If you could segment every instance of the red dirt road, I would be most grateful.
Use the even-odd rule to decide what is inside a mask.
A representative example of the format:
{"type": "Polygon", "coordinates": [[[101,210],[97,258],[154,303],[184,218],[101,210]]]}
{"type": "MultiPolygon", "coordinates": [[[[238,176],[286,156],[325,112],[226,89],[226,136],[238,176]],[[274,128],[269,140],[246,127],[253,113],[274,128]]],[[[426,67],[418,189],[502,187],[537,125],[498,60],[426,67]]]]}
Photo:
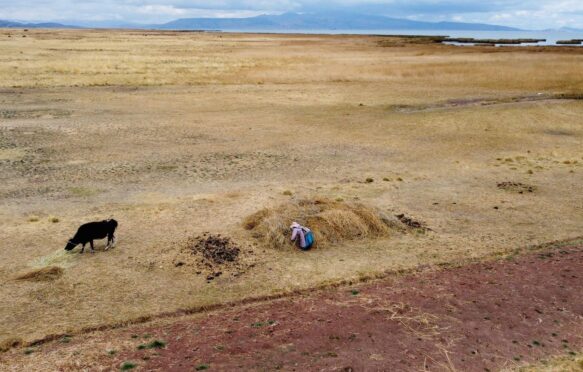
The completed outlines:
{"type": "Polygon", "coordinates": [[[546,357],[577,352],[583,348],[583,245],[552,249],[503,261],[473,264],[464,267],[383,280],[372,283],[316,292],[311,295],[284,299],[256,305],[215,312],[202,319],[183,319],[158,328],[145,325],[130,327],[124,336],[151,334],[149,340],[136,340],[136,344],[154,339],[165,340],[166,348],[125,351],[113,358],[104,358],[104,362],[117,369],[123,361],[134,361],[139,367],[149,370],[183,371],[207,368],[211,370],[379,371],[457,370],[462,371],[493,371],[546,357]]]}

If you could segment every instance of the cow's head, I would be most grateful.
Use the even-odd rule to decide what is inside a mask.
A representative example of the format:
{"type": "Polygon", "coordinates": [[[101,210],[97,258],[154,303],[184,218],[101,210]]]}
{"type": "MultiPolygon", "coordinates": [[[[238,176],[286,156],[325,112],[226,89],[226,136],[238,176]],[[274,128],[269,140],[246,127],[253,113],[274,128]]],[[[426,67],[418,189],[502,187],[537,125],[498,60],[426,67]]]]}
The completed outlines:
{"type": "Polygon", "coordinates": [[[78,244],[73,241],[73,239],[70,239],[67,243],[67,244],[65,248],[66,251],[70,251],[75,248],[78,244]]]}

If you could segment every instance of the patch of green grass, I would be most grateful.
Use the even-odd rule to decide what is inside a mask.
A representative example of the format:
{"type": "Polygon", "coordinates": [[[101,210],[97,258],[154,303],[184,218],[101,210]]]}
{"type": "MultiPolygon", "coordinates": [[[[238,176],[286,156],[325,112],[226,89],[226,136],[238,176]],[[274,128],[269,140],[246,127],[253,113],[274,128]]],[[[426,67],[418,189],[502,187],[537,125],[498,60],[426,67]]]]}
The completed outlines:
{"type": "Polygon", "coordinates": [[[354,296],[358,295],[360,292],[359,290],[353,289],[352,291],[351,289],[351,294],[354,296]]]}
{"type": "Polygon", "coordinates": [[[121,365],[120,369],[123,371],[125,371],[133,369],[137,366],[135,363],[131,362],[125,362],[121,365]]]}
{"type": "Polygon", "coordinates": [[[29,355],[33,353],[34,351],[34,349],[31,349],[29,348],[25,350],[24,353],[25,355],[29,355]]]}
{"type": "Polygon", "coordinates": [[[207,364],[201,364],[195,367],[196,372],[197,371],[206,370],[210,369],[210,366],[207,364]]]}
{"type": "Polygon", "coordinates": [[[259,328],[264,326],[267,325],[263,322],[256,322],[251,324],[251,327],[255,328],[259,328]]]}

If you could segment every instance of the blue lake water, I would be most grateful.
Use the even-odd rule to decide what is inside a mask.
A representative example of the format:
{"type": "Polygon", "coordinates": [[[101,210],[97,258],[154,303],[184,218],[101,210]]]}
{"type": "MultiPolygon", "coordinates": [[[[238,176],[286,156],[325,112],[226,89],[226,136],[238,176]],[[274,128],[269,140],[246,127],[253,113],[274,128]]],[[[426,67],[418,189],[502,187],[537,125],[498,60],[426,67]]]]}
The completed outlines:
{"type": "Polygon", "coordinates": [[[523,38],[538,39],[546,39],[546,42],[539,43],[536,45],[554,45],[559,40],[583,39],[583,32],[557,31],[476,31],[454,30],[450,31],[444,30],[244,30],[234,31],[230,30],[227,32],[247,32],[270,33],[282,33],[293,34],[297,33],[312,34],[346,34],[369,35],[415,35],[438,36],[447,36],[459,38],[496,39],[519,39],[523,38]]]}

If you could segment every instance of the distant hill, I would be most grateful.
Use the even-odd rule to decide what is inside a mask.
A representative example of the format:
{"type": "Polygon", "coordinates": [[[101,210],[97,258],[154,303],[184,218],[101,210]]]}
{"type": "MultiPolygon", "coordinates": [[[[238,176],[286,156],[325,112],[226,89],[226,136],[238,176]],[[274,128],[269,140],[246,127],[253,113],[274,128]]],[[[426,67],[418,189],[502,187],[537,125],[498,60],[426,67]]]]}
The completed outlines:
{"type": "Polygon", "coordinates": [[[25,23],[10,21],[0,20],[0,28],[80,28],[77,26],[73,26],[50,22],[44,23],[25,23]]]}
{"type": "Polygon", "coordinates": [[[442,22],[437,23],[417,21],[373,15],[363,15],[343,13],[321,14],[309,14],[285,13],[281,15],[263,15],[247,18],[194,18],[180,19],[161,25],[149,26],[157,29],[180,30],[303,30],[438,30],[464,30],[487,31],[518,31],[519,29],[509,27],[485,24],[472,23],[442,22]]]}

